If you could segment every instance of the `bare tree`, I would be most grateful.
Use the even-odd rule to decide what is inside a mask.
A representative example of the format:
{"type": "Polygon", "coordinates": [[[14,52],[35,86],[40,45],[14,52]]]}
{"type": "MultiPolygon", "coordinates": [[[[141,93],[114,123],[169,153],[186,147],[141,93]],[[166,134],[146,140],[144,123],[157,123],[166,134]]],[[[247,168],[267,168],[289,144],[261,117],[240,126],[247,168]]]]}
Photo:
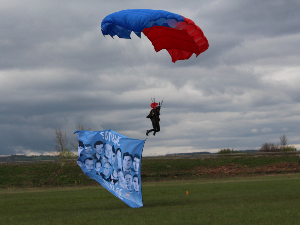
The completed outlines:
{"type": "Polygon", "coordinates": [[[282,148],[283,148],[287,146],[287,140],[288,140],[287,136],[283,134],[284,135],[280,136],[281,149],[282,148]]]}
{"type": "Polygon", "coordinates": [[[59,154],[63,153],[69,150],[67,148],[68,143],[68,139],[66,133],[67,132],[64,132],[60,129],[55,129],[55,140],[56,144],[55,148],[59,154]]]}
{"type": "MultiPolygon", "coordinates": [[[[77,151],[78,145],[77,137],[75,137],[75,139],[71,141],[70,142],[71,148],[75,150],[76,151],[77,151]]],[[[82,124],[78,124],[76,127],[76,128],[78,131],[85,130],[91,131],[91,128],[85,128],[82,124]]]]}
{"type": "Polygon", "coordinates": [[[91,128],[85,128],[84,125],[80,124],[79,124],[76,126],[77,130],[81,131],[82,130],[86,130],[91,131],[91,128]]]}
{"type": "Polygon", "coordinates": [[[276,152],[280,151],[280,149],[278,145],[279,144],[270,143],[266,143],[268,142],[264,143],[261,147],[259,151],[264,152],[276,152]]]}

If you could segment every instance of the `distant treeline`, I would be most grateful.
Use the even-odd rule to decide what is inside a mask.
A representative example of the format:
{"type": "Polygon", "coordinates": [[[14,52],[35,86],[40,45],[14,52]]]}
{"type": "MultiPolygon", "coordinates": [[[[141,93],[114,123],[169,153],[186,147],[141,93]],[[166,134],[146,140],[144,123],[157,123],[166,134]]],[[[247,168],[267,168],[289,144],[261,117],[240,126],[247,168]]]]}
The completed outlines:
{"type": "MultiPolygon", "coordinates": [[[[0,162],[8,162],[27,161],[33,161],[50,160],[58,160],[59,156],[43,155],[35,156],[37,155],[31,156],[21,155],[17,155],[13,154],[15,155],[5,156],[0,156],[0,162]]],[[[218,153],[204,152],[194,152],[190,153],[182,153],[166,154],[166,156],[182,155],[186,155],[205,154],[216,154],[218,153]]],[[[258,150],[241,150],[237,152],[244,153],[251,153],[258,152],[258,150]]],[[[75,158],[77,158],[76,156],[75,158]]]]}
{"type": "MultiPolygon", "coordinates": [[[[192,152],[190,153],[178,153],[170,154],[166,154],[166,156],[179,155],[188,155],[203,154],[216,154],[218,153],[204,152],[192,152]]],[[[254,153],[259,151],[257,150],[240,150],[235,152],[244,153],[254,153]]]]}
{"type": "Polygon", "coordinates": [[[42,155],[38,156],[34,156],[18,155],[11,155],[9,156],[1,156],[0,158],[0,162],[8,162],[25,161],[31,161],[48,160],[57,160],[58,158],[58,156],[42,155]]]}

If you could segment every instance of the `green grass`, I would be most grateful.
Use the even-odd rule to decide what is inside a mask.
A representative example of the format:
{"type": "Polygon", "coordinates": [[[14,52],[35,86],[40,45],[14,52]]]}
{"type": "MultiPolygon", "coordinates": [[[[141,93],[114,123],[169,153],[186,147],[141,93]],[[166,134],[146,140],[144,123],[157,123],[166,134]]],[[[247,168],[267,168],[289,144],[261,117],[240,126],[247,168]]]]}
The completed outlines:
{"type": "Polygon", "coordinates": [[[143,161],[142,167],[145,172],[149,171],[153,171],[158,172],[164,170],[164,171],[185,170],[190,170],[197,166],[214,167],[227,165],[233,163],[242,166],[246,165],[250,167],[254,167],[259,166],[271,164],[285,162],[299,162],[299,156],[273,156],[247,157],[218,157],[214,158],[194,159],[173,159],[169,160],[163,159],[151,159],[143,161]]]}
{"type": "Polygon", "coordinates": [[[0,189],[0,224],[109,224],[141,224],[185,224],[261,224],[299,224],[300,216],[299,204],[300,200],[300,174],[287,175],[266,176],[246,178],[236,178],[155,182],[147,182],[142,184],[143,192],[144,208],[132,209],[100,186],[82,187],[19,189],[0,189]],[[185,195],[188,190],[190,195],[185,195]]]}
{"type": "MultiPolygon", "coordinates": [[[[198,172],[199,173],[198,169],[213,168],[234,164],[238,167],[248,166],[246,167],[250,168],[254,168],[262,166],[271,165],[278,163],[286,163],[286,162],[294,164],[296,168],[299,160],[299,156],[271,156],[249,157],[224,157],[197,159],[169,159],[171,160],[163,159],[149,159],[142,161],[142,179],[149,181],[158,181],[166,179],[170,180],[177,179],[194,179],[199,178],[198,172]]],[[[202,177],[210,177],[213,175],[203,175],[202,177]]]]}
{"type": "Polygon", "coordinates": [[[0,188],[5,188],[20,187],[24,188],[29,187],[46,187],[65,186],[84,185],[90,185],[98,183],[84,174],[79,166],[74,162],[68,162],[64,163],[35,163],[16,165],[13,164],[9,165],[4,165],[0,166],[0,188]]]}
{"type": "MultiPolygon", "coordinates": [[[[141,167],[142,171],[142,181],[157,181],[183,179],[196,179],[213,177],[213,174],[208,174],[200,175],[202,170],[233,164],[239,167],[247,166],[248,168],[252,168],[279,163],[291,163],[294,168],[298,166],[299,157],[295,156],[261,156],[259,157],[225,157],[198,159],[149,159],[143,158],[141,167]]],[[[19,187],[23,188],[34,187],[50,187],[75,186],[97,185],[97,182],[84,175],[80,168],[74,160],[73,162],[57,163],[34,163],[18,165],[11,164],[9,165],[0,165],[0,188],[10,188],[19,187]]],[[[299,172],[300,167],[294,172],[299,172]]],[[[228,175],[219,175],[223,177],[228,175]]]]}

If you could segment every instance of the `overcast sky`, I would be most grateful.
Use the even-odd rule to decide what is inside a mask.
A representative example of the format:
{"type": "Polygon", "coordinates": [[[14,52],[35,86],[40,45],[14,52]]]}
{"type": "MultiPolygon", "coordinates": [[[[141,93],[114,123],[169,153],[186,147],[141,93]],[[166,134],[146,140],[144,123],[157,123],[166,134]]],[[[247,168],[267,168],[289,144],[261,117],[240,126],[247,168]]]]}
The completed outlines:
{"type": "Polygon", "coordinates": [[[279,143],[279,137],[284,134],[288,137],[288,144],[293,145],[300,149],[299,129],[300,125],[300,13],[300,0],[201,0],[167,0],[163,1],[119,0],[54,1],[18,0],[6,1],[0,0],[0,140],[1,146],[0,155],[21,154],[48,154],[55,151],[55,127],[64,130],[71,141],[77,137],[73,134],[78,123],[95,131],[110,129],[134,139],[146,139],[145,131],[151,128],[151,121],[145,118],[150,110],[151,97],[159,101],[164,100],[161,112],[161,131],[155,137],[149,136],[146,142],[143,155],[161,155],[170,153],[206,151],[214,152],[224,148],[233,148],[237,150],[257,149],[265,142],[279,143]],[[134,8],[161,9],[182,15],[194,21],[203,31],[209,42],[209,49],[196,58],[194,54],[189,60],[178,61],[174,64],[167,52],[155,52],[149,40],[144,36],[140,39],[132,33],[132,40],[123,41],[117,38],[104,37],[101,32],[101,22],[106,15],[121,10],[134,8]]]}

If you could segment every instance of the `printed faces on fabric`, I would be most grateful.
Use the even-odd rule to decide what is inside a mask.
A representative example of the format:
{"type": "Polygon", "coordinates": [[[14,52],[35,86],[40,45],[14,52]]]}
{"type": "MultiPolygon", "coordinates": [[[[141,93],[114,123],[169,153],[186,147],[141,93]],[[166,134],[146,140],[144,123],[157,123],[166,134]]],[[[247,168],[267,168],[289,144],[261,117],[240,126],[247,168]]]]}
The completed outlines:
{"type": "Polygon", "coordinates": [[[138,208],[143,206],[141,184],[141,165],[142,153],[145,141],[143,140],[132,139],[111,130],[97,131],[90,131],[83,130],[74,132],[78,134],[78,151],[79,157],[77,161],[78,164],[86,175],[95,180],[113,194],[131,207],[138,208]]]}

